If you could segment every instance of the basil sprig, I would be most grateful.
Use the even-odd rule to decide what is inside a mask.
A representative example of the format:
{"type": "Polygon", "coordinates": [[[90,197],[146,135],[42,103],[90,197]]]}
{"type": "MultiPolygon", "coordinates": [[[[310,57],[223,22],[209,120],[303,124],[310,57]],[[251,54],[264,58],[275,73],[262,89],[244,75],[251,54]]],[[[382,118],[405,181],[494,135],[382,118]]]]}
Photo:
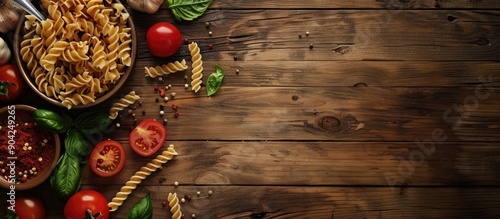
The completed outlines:
{"type": "Polygon", "coordinates": [[[81,176],[80,161],[76,158],[67,153],[64,153],[59,160],[56,167],[52,173],[50,178],[50,182],[51,186],[56,194],[57,198],[61,200],[61,201],[65,201],[79,189],[82,181],[81,176]]]}
{"type": "Polygon", "coordinates": [[[130,211],[127,216],[126,219],[152,219],[153,213],[153,208],[150,197],[150,196],[149,192],[146,196],[137,203],[134,206],[130,211]]]}
{"type": "Polygon", "coordinates": [[[214,0],[168,0],[169,7],[177,20],[181,21],[183,20],[187,21],[191,21],[203,15],[209,6],[213,1],[214,0]]]}
{"type": "Polygon", "coordinates": [[[216,72],[212,73],[208,78],[206,87],[207,95],[210,96],[214,95],[218,90],[221,84],[224,77],[224,73],[221,67],[217,64],[216,65],[216,72]]]}

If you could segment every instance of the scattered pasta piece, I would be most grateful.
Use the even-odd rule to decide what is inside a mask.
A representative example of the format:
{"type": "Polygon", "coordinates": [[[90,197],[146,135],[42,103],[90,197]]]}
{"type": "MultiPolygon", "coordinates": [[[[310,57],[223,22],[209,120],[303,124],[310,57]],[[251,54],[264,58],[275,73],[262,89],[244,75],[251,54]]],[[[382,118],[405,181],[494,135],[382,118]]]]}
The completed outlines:
{"type": "Polygon", "coordinates": [[[176,61],[172,63],[164,64],[160,66],[150,67],[145,67],[145,76],[148,76],[152,78],[156,78],[156,77],[173,73],[180,71],[186,70],[188,67],[184,58],[181,62],[177,61],[176,61]]]}
{"type": "Polygon", "coordinates": [[[108,205],[111,211],[115,211],[121,206],[128,196],[142,181],[144,179],[159,168],[160,168],[162,164],[166,163],[170,160],[176,155],[179,155],[174,149],[174,145],[169,145],[168,149],[164,151],[149,163],[142,167],[130,178],[120,190],[108,205]]]}
{"type": "Polygon", "coordinates": [[[176,193],[169,193],[167,200],[168,200],[170,208],[170,210],[172,214],[172,219],[181,219],[182,217],[182,213],[180,209],[179,200],[176,193]]]}
{"type": "Polygon", "coordinates": [[[109,113],[109,118],[113,120],[117,118],[119,112],[123,110],[126,107],[132,104],[137,100],[140,99],[140,96],[136,95],[135,92],[136,91],[132,91],[122,98],[117,101],[119,102],[114,103],[112,107],[110,108],[109,113]]]}
{"type": "Polygon", "coordinates": [[[193,42],[188,46],[192,58],[191,59],[193,63],[192,64],[192,74],[191,78],[192,80],[191,85],[192,89],[196,94],[201,88],[201,86],[203,74],[202,75],[203,68],[202,63],[203,65],[202,57],[200,53],[200,48],[199,48],[197,43],[193,42]]]}

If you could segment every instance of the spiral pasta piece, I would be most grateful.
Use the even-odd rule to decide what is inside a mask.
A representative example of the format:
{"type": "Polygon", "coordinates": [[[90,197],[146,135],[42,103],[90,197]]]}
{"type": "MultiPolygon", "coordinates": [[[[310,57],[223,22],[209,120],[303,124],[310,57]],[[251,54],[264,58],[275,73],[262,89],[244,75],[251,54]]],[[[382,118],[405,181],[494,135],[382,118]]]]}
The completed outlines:
{"type": "Polygon", "coordinates": [[[128,196],[142,181],[144,179],[159,168],[160,168],[162,164],[166,163],[170,160],[176,155],[178,155],[174,148],[174,145],[169,145],[169,147],[150,162],[145,165],[130,178],[115,196],[108,204],[110,211],[115,211],[121,206],[128,196]]]}
{"type": "Polygon", "coordinates": [[[179,200],[176,193],[169,193],[167,200],[168,200],[171,213],[172,213],[172,219],[180,219],[182,218],[182,214],[179,203],[179,200]]]}
{"type": "Polygon", "coordinates": [[[156,77],[173,73],[180,71],[186,70],[188,67],[184,58],[181,62],[177,61],[174,62],[153,67],[145,67],[145,74],[146,78],[148,76],[152,78],[156,78],[156,77]]]}
{"type": "Polygon", "coordinates": [[[196,42],[192,42],[188,47],[192,58],[191,59],[193,63],[192,64],[192,74],[191,78],[192,80],[191,85],[192,89],[196,94],[201,88],[201,86],[203,74],[202,75],[203,68],[202,63],[203,65],[202,57],[200,53],[200,49],[197,43],[196,42]]]}
{"type": "Polygon", "coordinates": [[[118,102],[113,104],[109,111],[109,118],[113,120],[117,118],[119,111],[121,111],[126,107],[132,104],[141,97],[137,95],[136,96],[135,91],[131,91],[124,97],[120,99],[119,100],[118,102]]]}

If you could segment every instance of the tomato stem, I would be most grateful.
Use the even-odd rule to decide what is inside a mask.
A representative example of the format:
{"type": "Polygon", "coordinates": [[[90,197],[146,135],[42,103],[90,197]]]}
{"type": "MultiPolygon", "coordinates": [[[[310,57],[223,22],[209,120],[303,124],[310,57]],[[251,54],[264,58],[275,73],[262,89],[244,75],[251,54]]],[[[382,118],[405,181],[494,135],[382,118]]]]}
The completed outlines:
{"type": "Polygon", "coordinates": [[[8,97],[8,90],[9,86],[14,85],[16,84],[6,81],[8,82],[0,81],[0,95],[3,95],[8,97]]]}

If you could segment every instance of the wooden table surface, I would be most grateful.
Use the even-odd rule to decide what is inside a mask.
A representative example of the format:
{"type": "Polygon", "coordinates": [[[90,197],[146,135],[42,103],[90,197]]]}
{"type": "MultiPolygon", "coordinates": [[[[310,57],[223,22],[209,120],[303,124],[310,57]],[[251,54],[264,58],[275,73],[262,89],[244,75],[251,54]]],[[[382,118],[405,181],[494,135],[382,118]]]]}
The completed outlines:
{"type": "MultiPolygon", "coordinates": [[[[94,109],[106,111],[122,95],[135,90],[144,103],[135,110],[136,118],[167,119],[168,136],[165,147],[173,143],[179,155],[162,168],[145,179],[111,218],[124,218],[133,205],[150,191],[154,209],[154,218],[170,218],[171,213],[161,205],[170,192],[193,197],[180,207],[188,219],[193,214],[200,218],[500,218],[500,40],[500,4],[495,1],[465,0],[356,0],[299,0],[215,0],[204,16],[192,22],[176,22],[165,4],[154,16],[131,11],[137,31],[138,51],[134,73],[115,98],[94,109]],[[185,59],[191,64],[187,45],[183,45],[177,54],[167,59],[154,58],[148,51],[144,35],[150,26],[159,21],[173,22],[179,29],[183,37],[200,44],[204,65],[204,82],[218,63],[227,74],[219,92],[210,98],[206,96],[205,85],[197,95],[186,89],[184,75],[192,75],[190,70],[170,75],[159,81],[144,77],[144,67],[185,59]],[[155,85],[170,85],[177,96],[169,101],[156,103],[155,85]],[[171,104],[179,105],[179,117],[175,119],[171,104]],[[165,115],[159,116],[160,105],[165,105],[165,115]]],[[[110,138],[120,142],[126,147],[127,159],[124,169],[113,178],[99,178],[87,166],[83,167],[83,189],[95,189],[111,200],[125,182],[142,166],[152,159],[136,155],[128,146],[128,132],[134,120],[125,114],[120,121],[122,128],[110,127],[108,133],[94,138],[93,143],[110,138]]],[[[32,193],[40,195],[46,206],[48,218],[61,218],[64,203],[54,201],[46,182],[32,193]]],[[[51,107],[34,96],[21,102],[41,107],[51,107]]]]}

